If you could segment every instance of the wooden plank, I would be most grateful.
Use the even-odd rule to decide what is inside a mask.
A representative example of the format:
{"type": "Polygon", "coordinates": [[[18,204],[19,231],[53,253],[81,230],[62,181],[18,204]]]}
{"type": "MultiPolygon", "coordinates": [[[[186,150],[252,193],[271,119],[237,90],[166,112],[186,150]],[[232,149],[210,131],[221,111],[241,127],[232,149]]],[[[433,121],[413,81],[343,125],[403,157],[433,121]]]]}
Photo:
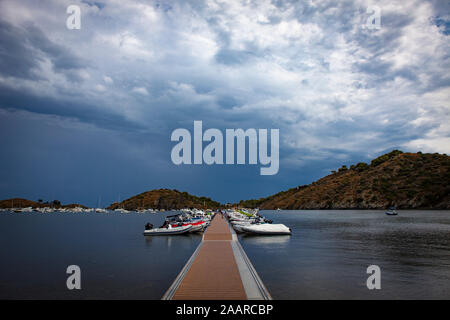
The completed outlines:
{"type": "Polygon", "coordinates": [[[227,223],[221,215],[217,214],[212,221],[204,236],[202,246],[190,268],[172,298],[175,300],[226,300],[247,299],[246,294],[235,259],[231,245],[232,236],[227,223]]]}

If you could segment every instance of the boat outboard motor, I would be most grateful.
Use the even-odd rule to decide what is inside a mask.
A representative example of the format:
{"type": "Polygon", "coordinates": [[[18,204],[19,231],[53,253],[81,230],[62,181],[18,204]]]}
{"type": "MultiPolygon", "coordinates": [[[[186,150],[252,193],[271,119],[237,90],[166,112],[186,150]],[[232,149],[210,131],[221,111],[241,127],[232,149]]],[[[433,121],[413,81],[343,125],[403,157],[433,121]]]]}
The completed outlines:
{"type": "Polygon", "coordinates": [[[145,226],[145,230],[149,230],[153,229],[153,224],[149,223],[148,222],[145,226]]]}

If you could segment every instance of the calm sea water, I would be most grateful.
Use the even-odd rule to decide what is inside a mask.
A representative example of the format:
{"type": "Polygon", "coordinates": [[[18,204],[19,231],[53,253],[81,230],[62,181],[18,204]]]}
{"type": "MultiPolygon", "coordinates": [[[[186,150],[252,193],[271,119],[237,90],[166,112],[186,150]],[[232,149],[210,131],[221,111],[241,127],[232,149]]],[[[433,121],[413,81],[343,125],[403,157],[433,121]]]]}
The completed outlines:
{"type": "MultiPolygon", "coordinates": [[[[389,217],[381,211],[330,211],[265,211],[261,213],[276,223],[284,223],[293,230],[292,236],[239,236],[240,242],[274,299],[450,299],[450,211],[399,211],[399,216],[389,217]],[[367,277],[366,268],[374,264],[381,268],[381,290],[368,290],[366,286],[367,277]]],[[[165,214],[76,214],[0,213],[0,298],[27,299],[35,298],[46,299],[160,299],[193,252],[201,240],[201,234],[194,234],[166,237],[144,237],[142,233],[144,224],[149,221],[156,225],[162,224],[165,214]],[[66,267],[73,264],[79,265],[82,273],[82,290],[66,290],[66,267]]]]}
{"type": "Polygon", "coordinates": [[[43,214],[35,213],[0,213],[0,241],[2,248],[0,252],[0,298],[33,299],[160,299],[178,274],[201,240],[201,234],[193,234],[165,237],[143,237],[145,222],[151,222],[156,226],[162,225],[165,215],[174,214],[169,212],[164,214],[142,214],[132,213],[128,214],[66,213],[43,214]],[[81,283],[82,289],[69,291],[66,287],[66,268],[70,265],[78,265],[81,269],[81,283]]]}
{"type": "Polygon", "coordinates": [[[413,211],[399,210],[399,216],[386,216],[383,211],[328,210],[324,211],[266,211],[262,214],[278,223],[283,223],[292,228],[293,235],[289,236],[261,237],[249,236],[241,236],[240,240],[246,252],[269,291],[275,299],[450,299],[450,211],[413,211]],[[378,265],[381,270],[381,290],[368,290],[366,284],[368,276],[366,272],[369,265],[378,265]]]}

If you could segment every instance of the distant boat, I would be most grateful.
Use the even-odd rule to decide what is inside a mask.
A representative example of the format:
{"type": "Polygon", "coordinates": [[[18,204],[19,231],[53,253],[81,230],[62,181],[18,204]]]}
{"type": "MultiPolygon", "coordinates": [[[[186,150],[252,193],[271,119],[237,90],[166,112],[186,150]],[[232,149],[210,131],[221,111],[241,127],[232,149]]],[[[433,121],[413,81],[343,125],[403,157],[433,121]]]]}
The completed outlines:
{"type": "Polygon", "coordinates": [[[398,215],[398,214],[395,207],[391,207],[384,213],[387,215],[398,215]]]}
{"type": "Polygon", "coordinates": [[[125,214],[131,212],[127,210],[122,208],[118,208],[114,210],[116,212],[125,214]]]}

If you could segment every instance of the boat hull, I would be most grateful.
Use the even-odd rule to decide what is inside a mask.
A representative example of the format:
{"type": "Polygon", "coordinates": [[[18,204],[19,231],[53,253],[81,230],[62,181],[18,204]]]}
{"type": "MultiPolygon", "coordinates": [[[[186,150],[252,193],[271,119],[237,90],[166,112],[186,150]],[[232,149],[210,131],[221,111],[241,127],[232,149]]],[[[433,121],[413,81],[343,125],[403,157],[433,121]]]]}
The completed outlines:
{"type": "Polygon", "coordinates": [[[143,234],[146,236],[150,236],[171,235],[176,235],[183,234],[188,232],[192,229],[192,225],[185,225],[187,226],[183,226],[172,228],[157,228],[149,230],[145,230],[143,234]]]}
{"type": "Polygon", "coordinates": [[[188,231],[192,233],[194,232],[198,232],[203,231],[206,227],[207,226],[206,222],[202,222],[204,221],[196,223],[191,224],[192,227],[190,231],[188,231]]]}
{"type": "Polygon", "coordinates": [[[258,225],[255,225],[241,226],[241,229],[245,232],[254,234],[267,235],[289,235],[291,234],[291,230],[289,228],[282,224],[262,224],[258,225]]]}
{"type": "MultiPolygon", "coordinates": [[[[196,221],[198,222],[193,222],[185,223],[181,226],[192,226],[192,228],[188,231],[191,232],[198,232],[202,231],[207,227],[207,223],[203,221],[196,221]]],[[[172,225],[172,227],[177,227],[176,225],[172,225]]]]}
{"type": "Polygon", "coordinates": [[[242,230],[242,227],[245,225],[239,224],[235,224],[231,226],[233,227],[233,228],[236,232],[240,233],[244,233],[245,231],[242,230]]]}

